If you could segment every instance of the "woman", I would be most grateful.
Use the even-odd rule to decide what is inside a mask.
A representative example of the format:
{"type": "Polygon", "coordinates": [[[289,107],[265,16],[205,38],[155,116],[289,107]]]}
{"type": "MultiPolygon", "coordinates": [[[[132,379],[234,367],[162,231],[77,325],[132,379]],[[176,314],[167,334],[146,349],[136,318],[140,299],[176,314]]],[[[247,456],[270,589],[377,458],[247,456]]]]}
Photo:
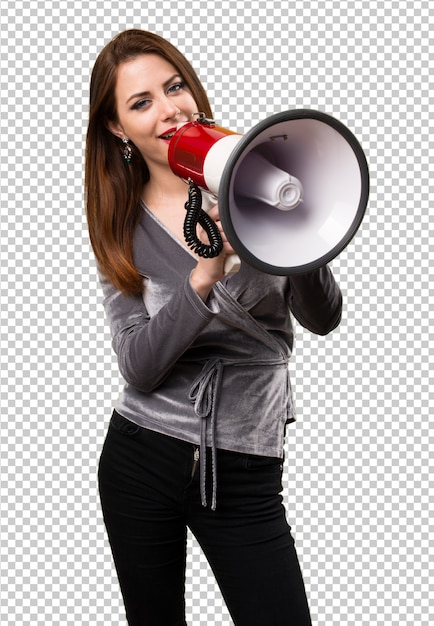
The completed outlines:
{"type": "Polygon", "coordinates": [[[293,418],[288,370],[293,338],[290,311],[310,331],[325,335],[338,325],[341,313],[341,294],[327,266],[298,277],[267,276],[243,263],[237,274],[224,276],[225,257],[234,252],[223,233],[216,205],[209,210],[225,242],[218,258],[198,258],[187,246],[182,235],[188,186],[171,172],[168,162],[168,142],[179,123],[189,121],[198,110],[213,117],[207,97],[193,69],[181,53],[158,35],[131,29],[118,35],[100,53],[92,72],[86,158],[87,217],[92,245],[97,259],[114,348],[126,384],[112,416],[99,467],[100,492],[103,512],[130,626],[185,626],[184,589],[187,527],[191,529],[209,561],[236,626],[303,626],[311,623],[301,572],[282,504],[282,464],[285,427],[293,418]]]}

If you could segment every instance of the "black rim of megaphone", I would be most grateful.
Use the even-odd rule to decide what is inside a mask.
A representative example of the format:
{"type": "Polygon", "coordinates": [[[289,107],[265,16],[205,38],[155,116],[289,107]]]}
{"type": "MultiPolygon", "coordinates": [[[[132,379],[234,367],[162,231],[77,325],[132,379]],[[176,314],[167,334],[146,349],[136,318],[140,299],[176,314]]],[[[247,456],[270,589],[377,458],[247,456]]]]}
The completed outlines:
{"type": "Polygon", "coordinates": [[[287,275],[307,273],[327,264],[342,252],[355,235],[364,216],[369,196],[369,171],[365,155],[358,141],[351,131],[341,122],[335,118],[322,112],[309,109],[294,109],[275,114],[267,118],[256,125],[245,134],[231,153],[223,171],[219,186],[219,202],[220,218],[227,237],[237,254],[250,265],[266,273],[283,276],[287,275]],[[257,136],[269,127],[287,121],[306,118],[315,119],[331,126],[345,138],[353,150],[359,164],[361,179],[361,191],[359,203],[354,219],[347,233],[337,245],[323,256],[309,263],[292,267],[276,266],[259,259],[248,250],[240,240],[234,228],[230,214],[229,200],[231,185],[231,180],[235,165],[249,145],[257,136]]]}

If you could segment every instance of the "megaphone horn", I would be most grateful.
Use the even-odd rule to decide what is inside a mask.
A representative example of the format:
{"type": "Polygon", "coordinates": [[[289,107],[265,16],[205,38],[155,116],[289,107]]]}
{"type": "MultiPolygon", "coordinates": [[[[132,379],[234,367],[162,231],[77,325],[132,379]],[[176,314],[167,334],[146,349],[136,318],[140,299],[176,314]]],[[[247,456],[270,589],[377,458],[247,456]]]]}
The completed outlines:
{"type": "Polygon", "coordinates": [[[170,142],[168,156],[170,166],[174,173],[215,196],[218,200],[221,221],[227,237],[237,254],[256,269],[276,275],[288,275],[307,272],[326,264],[339,254],[348,244],[358,229],[365,213],[369,194],[369,172],[364,152],[354,135],[339,121],[324,113],[307,109],[297,109],[276,114],[263,120],[244,135],[220,127],[200,113],[195,121],[180,125],[170,142]]]}

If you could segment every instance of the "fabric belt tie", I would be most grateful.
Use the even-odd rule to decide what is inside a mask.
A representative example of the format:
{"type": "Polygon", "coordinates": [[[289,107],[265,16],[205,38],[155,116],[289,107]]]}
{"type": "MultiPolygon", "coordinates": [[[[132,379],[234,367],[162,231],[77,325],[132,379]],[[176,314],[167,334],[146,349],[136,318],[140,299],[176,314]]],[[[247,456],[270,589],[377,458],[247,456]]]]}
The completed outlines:
{"type": "Polygon", "coordinates": [[[196,415],[201,418],[200,439],[200,479],[201,501],[203,506],[207,507],[206,480],[206,452],[207,424],[209,423],[210,428],[212,475],[212,492],[211,509],[216,510],[217,477],[215,432],[216,430],[216,409],[218,393],[222,378],[224,365],[220,359],[215,358],[206,362],[201,372],[194,382],[190,390],[189,398],[194,404],[194,408],[196,415]]]}

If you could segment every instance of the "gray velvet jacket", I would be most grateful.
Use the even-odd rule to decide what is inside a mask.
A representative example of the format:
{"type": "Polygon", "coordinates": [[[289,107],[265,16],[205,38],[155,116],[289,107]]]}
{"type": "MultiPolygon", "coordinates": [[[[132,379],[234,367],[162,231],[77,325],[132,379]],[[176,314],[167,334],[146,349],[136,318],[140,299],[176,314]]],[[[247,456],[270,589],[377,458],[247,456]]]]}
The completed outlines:
{"type": "Polygon", "coordinates": [[[312,333],[327,334],[339,324],[342,304],[341,293],[328,267],[323,267],[308,274],[288,278],[264,274],[243,263],[238,273],[216,284],[206,302],[202,301],[190,285],[189,278],[197,259],[144,207],[134,238],[134,261],[144,281],[143,296],[132,297],[124,295],[101,275],[105,310],[110,324],[114,349],[126,384],[115,408],[124,417],[146,428],[202,446],[201,465],[204,480],[206,446],[245,453],[266,456],[282,457],[285,424],[294,419],[288,368],[293,342],[293,330],[290,311],[312,333]]]}

